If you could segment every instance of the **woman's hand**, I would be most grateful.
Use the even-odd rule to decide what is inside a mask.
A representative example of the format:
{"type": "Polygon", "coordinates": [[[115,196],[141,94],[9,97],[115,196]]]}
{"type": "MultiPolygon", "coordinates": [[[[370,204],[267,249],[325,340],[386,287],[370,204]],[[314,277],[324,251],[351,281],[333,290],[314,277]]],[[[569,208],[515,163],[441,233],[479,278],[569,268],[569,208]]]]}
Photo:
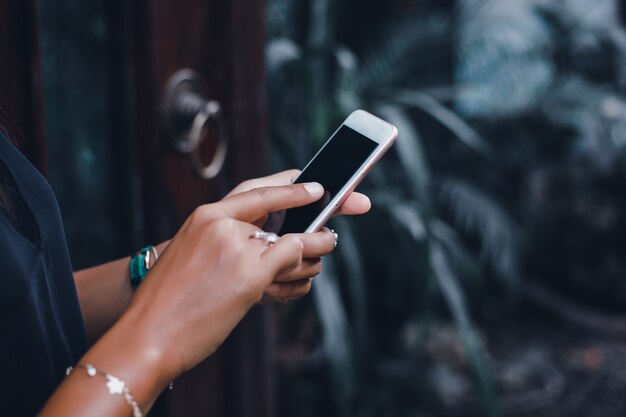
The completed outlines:
{"type": "MultiPolygon", "coordinates": [[[[105,264],[75,272],[75,281],[88,337],[92,343],[104,334],[120,317],[126,309],[133,295],[129,284],[128,257],[105,264]]],[[[298,270],[276,281],[276,285],[270,286],[261,301],[285,301],[298,298],[308,293],[311,287],[309,278],[317,274],[321,268],[320,257],[330,252],[334,247],[327,230],[317,237],[310,234],[299,236],[304,243],[303,264],[298,270]],[[318,241],[326,242],[324,245],[318,241]]],[[[228,197],[257,188],[264,187],[290,185],[300,172],[297,170],[289,170],[266,177],[245,181],[229,193],[228,197]]],[[[369,209],[370,203],[367,197],[358,193],[352,193],[336,214],[363,214],[369,209]]],[[[170,241],[157,245],[158,252],[162,253],[170,241]]],[[[265,222],[263,218],[257,225],[261,228],[265,222]]]]}
{"type": "MultiPolygon", "coordinates": [[[[321,257],[331,252],[335,246],[335,238],[333,233],[325,227],[322,231],[315,233],[300,234],[296,235],[304,244],[302,265],[287,274],[278,277],[266,290],[261,302],[279,301],[284,302],[297,299],[307,294],[311,288],[311,279],[320,273],[322,266],[321,257]]],[[[232,190],[227,196],[228,197],[260,187],[291,185],[299,174],[299,170],[294,169],[280,172],[269,176],[244,181],[232,190]]],[[[352,192],[334,215],[357,215],[366,213],[372,207],[369,198],[361,193],[352,192]]],[[[263,218],[256,224],[262,228],[267,218],[263,218]]]]}
{"type": "MultiPolygon", "coordinates": [[[[273,245],[251,236],[260,229],[254,225],[272,212],[312,203],[322,197],[323,189],[319,184],[298,184],[285,186],[259,188],[232,196],[217,203],[202,206],[195,210],[172,240],[133,297],[125,313],[94,345],[79,362],[84,365],[90,364],[115,376],[125,383],[142,410],[146,412],[166,385],[184,371],[188,370],[215,351],[251,307],[261,299],[268,286],[275,280],[290,280],[295,276],[314,274],[315,263],[302,263],[303,253],[317,254],[328,250],[328,232],[308,236],[284,235],[273,245]]],[[[78,368],[57,389],[42,412],[41,416],[124,416],[129,414],[129,406],[122,396],[111,396],[103,386],[103,378],[89,376],[78,368]]]]}
{"type": "MultiPolygon", "coordinates": [[[[247,182],[252,189],[245,191],[241,188],[220,202],[199,207],[187,220],[163,252],[145,280],[134,295],[124,314],[92,347],[79,362],[84,365],[90,364],[119,378],[124,382],[143,411],[147,411],[169,382],[214,352],[251,307],[264,297],[291,298],[306,292],[310,286],[308,278],[317,274],[321,266],[319,257],[331,251],[335,244],[333,235],[327,228],[317,233],[284,235],[273,246],[262,240],[251,237],[270,213],[309,204],[321,198],[324,189],[318,184],[300,184],[255,188],[260,183],[247,182]]],[[[59,387],[41,412],[42,416],[79,416],[88,414],[94,416],[122,416],[129,414],[129,404],[120,396],[111,396],[102,386],[102,378],[90,377],[86,373],[76,369],[59,387]]],[[[344,214],[366,212],[370,201],[352,197],[355,204],[343,210],[344,214]]],[[[286,178],[284,173],[273,177],[270,181],[286,178]]]]}
{"type": "MultiPolygon", "coordinates": [[[[272,247],[262,240],[250,238],[258,228],[254,224],[272,212],[312,203],[321,197],[323,190],[319,184],[297,185],[259,188],[231,196],[217,203],[199,207],[188,219],[170,243],[133,298],[125,315],[141,323],[140,327],[150,339],[150,344],[155,344],[165,352],[171,367],[167,373],[175,375],[187,370],[215,351],[251,307],[260,300],[268,287],[274,281],[284,282],[303,275],[314,275],[318,266],[315,261],[302,263],[303,253],[317,255],[329,251],[331,239],[327,231],[309,236],[295,235],[282,236],[272,247]]],[[[290,283],[296,292],[297,280],[290,283]]]]}
{"type": "Polygon", "coordinates": [[[266,288],[261,303],[273,301],[287,302],[300,298],[305,295],[311,290],[312,278],[321,273],[322,263],[321,257],[331,252],[335,246],[335,236],[328,228],[324,228],[321,232],[313,233],[285,235],[284,237],[292,236],[296,237],[303,242],[303,256],[302,263],[297,267],[291,270],[278,275],[270,286],[266,288]]]}

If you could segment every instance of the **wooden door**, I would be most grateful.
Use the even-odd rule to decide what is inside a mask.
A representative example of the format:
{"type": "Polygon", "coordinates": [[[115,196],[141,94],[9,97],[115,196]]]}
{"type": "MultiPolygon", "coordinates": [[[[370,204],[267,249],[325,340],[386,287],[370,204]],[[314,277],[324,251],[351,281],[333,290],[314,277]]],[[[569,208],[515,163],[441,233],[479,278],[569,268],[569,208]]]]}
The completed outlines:
{"type": "MultiPolygon", "coordinates": [[[[162,241],[170,237],[197,205],[217,200],[241,180],[266,173],[268,160],[264,60],[264,3],[259,0],[132,0],[88,0],[72,4],[50,0],[9,0],[0,2],[0,107],[26,155],[44,172],[49,165],[53,184],[61,185],[77,177],[76,171],[59,169],[84,154],[97,159],[101,184],[83,180],[84,189],[69,187],[57,191],[66,223],[66,230],[75,265],[84,266],[94,261],[105,261],[109,256],[125,254],[142,244],[162,241]],[[222,104],[231,143],[222,174],[210,181],[198,178],[187,159],[169,146],[159,101],[169,77],[183,67],[193,69],[207,81],[208,97],[222,104]],[[91,219],[80,208],[93,203],[99,217],[107,219],[106,225],[121,231],[94,243],[90,231],[91,219]],[[92,240],[90,259],[79,251],[83,242],[92,240]],[[57,154],[76,151],[61,161],[57,154]],[[97,84],[89,76],[98,70],[97,84]],[[98,150],[104,150],[106,157],[98,159],[98,150]],[[67,96],[66,91],[86,92],[67,96]],[[89,108],[77,112],[76,105],[89,108]]],[[[177,387],[160,398],[151,416],[273,416],[272,373],[269,338],[271,328],[265,308],[252,311],[215,355],[175,383],[177,387]]]]}
{"type": "MultiPolygon", "coordinates": [[[[137,163],[141,171],[145,220],[144,227],[148,241],[159,241],[171,235],[191,211],[198,205],[221,197],[233,186],[244,179],[264,174],[267,169],[266,107],[264,61],[264,5],[262,1],[141,0],[127,3],[130,63],[132,68],[135,138],[137,142],[137,163]],[[223,174],[213,181],[202,180],[192,171],[188,160],[175,152],[168,144],[161,114],[160,97],[169,78],[181,68],[192,68],[205,79],[208,85],[208,98],[218,100],[224,111],[230,143],[223,174]]],[[[163,416],[272,416],[271,396],[272,372],[269,359],[268,316],[264,309],[256,309],[240,325],[216,355],[177,382],[176,387],[160,405],[163,416]]]]}

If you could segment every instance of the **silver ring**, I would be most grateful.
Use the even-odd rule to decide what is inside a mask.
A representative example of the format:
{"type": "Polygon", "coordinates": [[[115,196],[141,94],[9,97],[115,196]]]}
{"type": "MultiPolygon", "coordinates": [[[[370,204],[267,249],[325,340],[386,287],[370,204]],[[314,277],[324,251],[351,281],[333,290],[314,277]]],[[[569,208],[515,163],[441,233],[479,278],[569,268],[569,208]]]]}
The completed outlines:
{"type": "Polygon", "coordinates": [[[270,232],[260,231],[256,231],[249,237],[252,238],[264,240],[267,244],[272,245],[278,241],[279,237],[276,233],[270,232]]]}
{"type": "Polygon", "coordinates": [[[339,236],[338,233],[335,232],[334,229],[329,229],[332,234],[333,234],[335,239],[334,246],[335,247],[337,247],[338,243],[339,236]]]}

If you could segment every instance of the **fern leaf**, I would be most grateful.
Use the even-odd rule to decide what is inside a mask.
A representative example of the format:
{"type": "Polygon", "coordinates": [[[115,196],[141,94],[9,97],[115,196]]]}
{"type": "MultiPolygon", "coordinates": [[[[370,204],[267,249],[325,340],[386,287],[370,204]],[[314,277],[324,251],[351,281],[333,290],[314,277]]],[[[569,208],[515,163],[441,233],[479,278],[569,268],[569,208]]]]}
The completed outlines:
{"type": "Polygon", "coordinates": [[[441,181],[439,187],[438,200],[450,209],[454,221],[459,228],[465,232],[475,236],[479,239],[481,256],[501,278],[514,282],[518,275],[518,258],[517,233],[516,226],[513,220],[501,206],[492,198],[466,181],[448,178],[441,181]]]}

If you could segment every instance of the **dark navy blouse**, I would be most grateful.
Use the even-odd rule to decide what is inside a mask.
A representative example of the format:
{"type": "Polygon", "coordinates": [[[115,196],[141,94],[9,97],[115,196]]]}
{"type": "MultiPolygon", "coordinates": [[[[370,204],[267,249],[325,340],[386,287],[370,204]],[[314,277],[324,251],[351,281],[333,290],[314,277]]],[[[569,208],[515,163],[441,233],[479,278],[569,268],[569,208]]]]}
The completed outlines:
{"type": "Polygon", "coordinates": [[[0,416],[33,416],[39,411],[63,378],[66,367],[75,364],[85,351],[87,346],[85,332],[77,296],[62,223],[57,202],[49,184],[9,140],[0,133],[0,416]]]}

